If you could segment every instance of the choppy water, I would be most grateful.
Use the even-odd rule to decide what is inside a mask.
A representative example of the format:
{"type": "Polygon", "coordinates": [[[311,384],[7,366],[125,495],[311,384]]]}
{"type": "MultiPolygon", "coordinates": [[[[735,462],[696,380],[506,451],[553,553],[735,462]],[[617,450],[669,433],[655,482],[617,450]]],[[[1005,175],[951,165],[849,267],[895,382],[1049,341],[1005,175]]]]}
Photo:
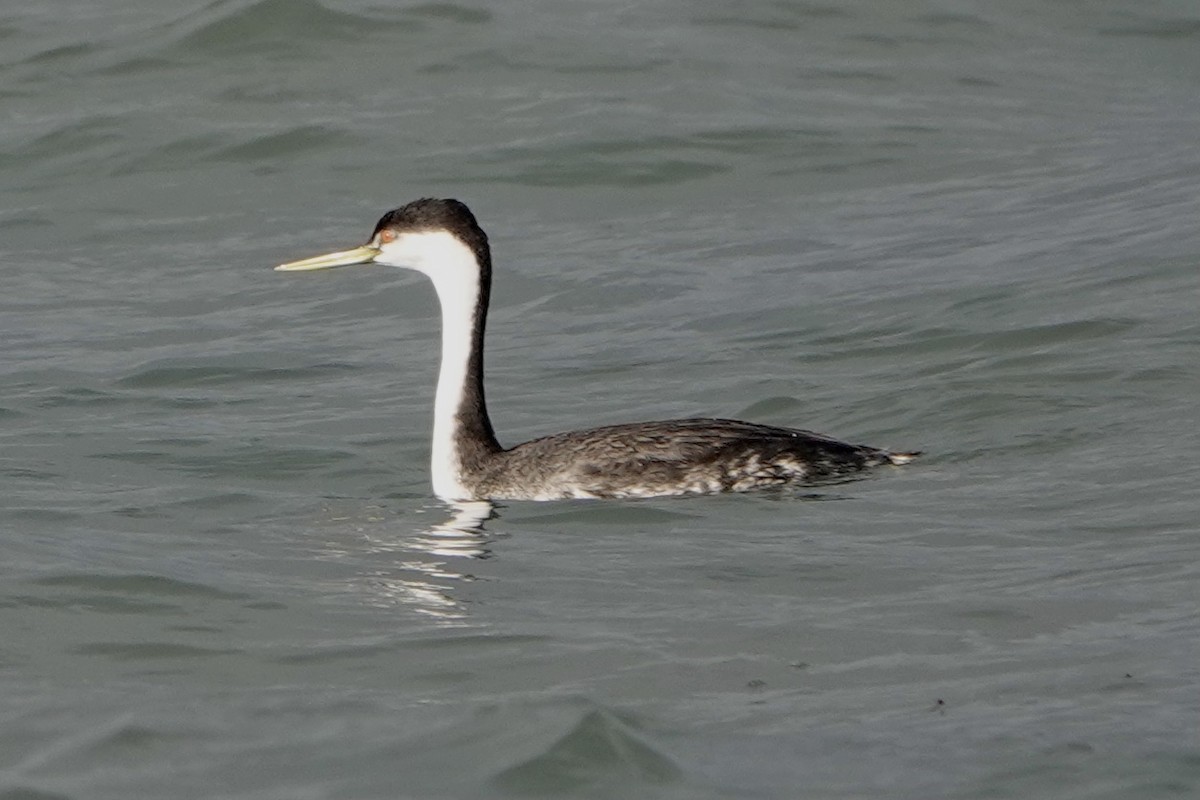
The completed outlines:
{"type": "Polygon", "coordinates": [[[107,2],[15,5],[0,13],[0,542],[0,798],[169,797],[1177,797],[1200,787],[1200,538],[1197,531],[1200,208],[1200,14],[1191,3],[549,3],[388,5],[304,0],[161,4],[107,2]],[[428,434],[438,326],[432,292],[419,277],[381,268],[279,276],[270,265],[361,241],[384,209],[426,194],[464,198],[490,231],[498,265],[488,358],[491,409],[504,442],[588,424],[681,415],[740,416],[928,453],[919,465],[804,496],[506,506],[479,535],[456,530],[427,487],[428,434]]]}

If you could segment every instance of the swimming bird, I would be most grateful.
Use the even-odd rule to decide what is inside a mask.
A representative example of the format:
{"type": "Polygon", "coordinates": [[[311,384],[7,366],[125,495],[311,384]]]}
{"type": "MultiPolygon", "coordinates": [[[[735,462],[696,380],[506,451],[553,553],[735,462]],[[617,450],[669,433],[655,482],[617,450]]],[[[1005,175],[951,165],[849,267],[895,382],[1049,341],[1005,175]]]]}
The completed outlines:
{"type": "Polygon", "coordinates": [[[813,484],[844,478],[874,466],[906,463],[918,455],[847,443],[810,431],[724,419],[698,418],[614,425],[547,436],[506,449],[499,444],[487,412],[484,389],[484,336],[493,267],[488,239],[468,207],[455,199],[420,199],[382,215],[366,245],[280,265],[275,270],[296,271],[373,263],[418,270],[432,279],[442,311],[442,353],[435,399],[431,462],[433,491],[442,500],[550,500],[574,498],[620,498],[736,492],[795,484],[813,484]]]}

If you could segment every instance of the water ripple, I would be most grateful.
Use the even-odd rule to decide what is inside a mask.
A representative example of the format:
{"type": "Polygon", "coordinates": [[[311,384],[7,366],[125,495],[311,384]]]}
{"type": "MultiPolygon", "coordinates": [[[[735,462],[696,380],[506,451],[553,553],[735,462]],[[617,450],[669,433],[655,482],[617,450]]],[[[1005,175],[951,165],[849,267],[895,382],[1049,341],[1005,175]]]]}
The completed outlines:
{"type": "Polygon", "coordinates": [[[308,382],[354,371],[356,366],[338,361],[320,364],[286,367],[235,366],[224,363],[182,366],[174,365],[160,365],[146,366],[117,380],[116,385],[125,388],[138,389],[191,388],[205,386],[222,386],[270,383],[294,380],[308,382]]]}
{"type": "Polygon", "coordinates": [[[493,780],[498,787],[508,792],[546,796],[567,796],[582,792],[599,792],[606,786],[660,786],[677,782],[683,777],[683,770],[668,756],[622,718],[600,708],[582,712],[578,722],[558,739],[544,746],[542,752],[499,772],[493,780]]]}
{"type": "Polygon", "coordinates": [[[382,28],[393,27],[399,24],[330,8],[316,0],[218,0],[176,22],[174,26],[187,31],[175,41],[177,45],[203,53],[218,54],[261,52],[264,48],[301,55],[304,43],[334,40],[352,42],[378,32],[382,28]]]}

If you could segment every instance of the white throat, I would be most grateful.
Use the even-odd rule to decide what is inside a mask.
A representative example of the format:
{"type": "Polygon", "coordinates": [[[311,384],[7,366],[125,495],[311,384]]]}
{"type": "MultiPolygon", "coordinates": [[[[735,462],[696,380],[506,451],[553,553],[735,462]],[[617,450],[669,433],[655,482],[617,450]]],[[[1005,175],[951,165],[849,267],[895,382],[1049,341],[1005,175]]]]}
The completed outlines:
{"type": "Polygon", "coordinates": [[[480,268],[474,253],[452,234],[442,231],[402,233],[394,242],[382,246],[376,262],[415,269],[431,277],[441,306],[442,326],[442,356],[435,401],[431,459],[431,471],[434,494],[445,500],[470,500],[471,495],[464,483],[463,464],[457,447],[458,415],[464,401],[475,313],[480,297],[480,268]]]}

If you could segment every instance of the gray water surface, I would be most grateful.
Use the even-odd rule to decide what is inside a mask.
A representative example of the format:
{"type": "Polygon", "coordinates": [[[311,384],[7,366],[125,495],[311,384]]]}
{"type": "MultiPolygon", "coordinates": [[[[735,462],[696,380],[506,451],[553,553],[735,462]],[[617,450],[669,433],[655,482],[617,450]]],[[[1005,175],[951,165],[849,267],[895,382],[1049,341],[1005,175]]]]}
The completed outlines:
{"type": "Polygon", "coordinates": [[[1200,539],[1197,535],[1200,209],[1200,14],[1191,3],[751,2],[416,4],[283,0],[166,4],[101,0],[0,10],[0,684],[0,798],[675,797],[679,798],[1184,797],[1200,789],[1200,539]],[[478,532],[459,528],[428,490],[428,440],[440,325],[433,293],[421,276],[381,266],[285,276],[273,264],[361,243],[385,210],[427,194],[468,202],[492,238],[496,269],[488,348],[489,402],[502,442],[594,424],[693,415],[749,418],[927,454],[918,463],[861,481],[789,494],[632,502],[506,504],[478,532]]]}

